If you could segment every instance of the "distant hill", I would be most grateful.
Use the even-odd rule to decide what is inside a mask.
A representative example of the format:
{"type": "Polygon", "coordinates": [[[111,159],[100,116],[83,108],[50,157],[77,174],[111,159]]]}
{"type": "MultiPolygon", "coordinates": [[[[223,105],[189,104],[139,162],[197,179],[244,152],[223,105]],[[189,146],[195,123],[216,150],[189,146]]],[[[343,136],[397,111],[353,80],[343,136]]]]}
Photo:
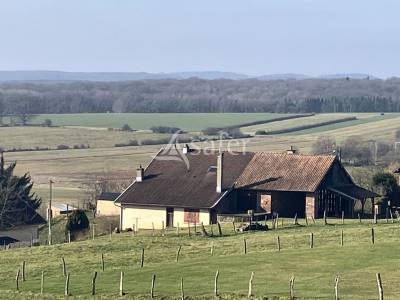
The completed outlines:
{"type": "Polygon", "coordinates": [[[302,74],[289,73],[254,76],[239,73],[231,72],[212,71],[196,72],[157,73],[135,72],[76,72],[54,71],[0,71],[0,82],[15,81],[99,81],[103,82],[108,81],[125,81],[148,80],[173,79],[183,79],[196,78],[208,80],[225,79],[235,80],[252,79],[256,79],[264,81],[277,80],[298,80],[314,78],[321,79],[336,79],[348,77],[354,79],[365,79],[363,78],[377,79],[373,75],[353,73],[319,75],[315,77],[302,74]]]}

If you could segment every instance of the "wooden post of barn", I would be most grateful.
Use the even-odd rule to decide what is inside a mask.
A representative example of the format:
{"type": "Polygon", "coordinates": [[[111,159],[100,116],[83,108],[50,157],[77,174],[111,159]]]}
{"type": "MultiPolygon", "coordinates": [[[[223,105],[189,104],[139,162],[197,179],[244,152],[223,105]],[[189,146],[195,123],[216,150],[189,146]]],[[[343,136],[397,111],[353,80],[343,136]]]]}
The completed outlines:
{"type": "Polygon", "coordinates": [[[219,270],[217,270],[216,273],[214,283],[214,296],[217,297],[218,295],[218,282],[219,274],[219,270]]]}
{"type": "Polygon", "coordinates": [[[40,294],[43,294],[44,290],[44,271],[42,271],[41,276],[41,283],[40,290],[40,294]]]}
{"type": "Polygon", "coordinates": [[[143,268],[144,266],[144,252],[145,252],[144,248],[142,248],[141,255],[141,260],[140,267],[143,268]]]}
{"type": "Polygon", "coordinates": [[[92,288],[91,295],[95,295],[96,291],[96,284],[97,272],[94,272],[94,274],[92,280],[92,288]]]}
{"type": "Polygon", "coordinates": [[[323,215],[324,225],[327,225],[328,224],[327,221],[326,211],[325,209],[323,215]]]}
{"type": "Polygon", "coordinates": [[[181,278],[181,282],[180,286],[181,290],[181,300],[184,300],[185,299],[184,290],[184,281],[182,276],[181,278]]]}
{"type": "Polygon", "coordinates": [[[379,300],[383,300],[384,298],[382,283],[381,277],[380,273],[376,273],[377,284],[378,288],[379,296],[379,300]]]}
{"type": "Polygon", "coordinates": [[[244,254],[247,254],[247,242],[246,238],[243,238],[244,248],[243,247],[244,251],[244,254]]]}
{"type": "Polygon", "coordinates": [[[124,278],[124,273],[122,270],[120,273],[120,279],[119,292],[119,296],[124,296],[123,282],[124,278]]]}
{"type": "Polygon", "coordinates": [[[69,287],[70,277],[70,273],[68,273],[66,277],[65,286],[64,294],[65,296],[69,296],[69,287]]]}
{"type": "Polygon", "coordinates": [[[294,286],[295,278],[296,277],[292,276],[289,283],[290,293],[290,300],[294,300],[295,298],[295,293],[294,286]]]}
{"type": "Polygon", "coordinates": [[[27,262],[23,261],[21,266],[22,272],[22,280],[24,283],[25,279],[25,267],[26,263],[27,262]]]}
{"type": "Polygon", "coordinates": [[[19,283],[20,273],[20,269],[18,269],[17,272],[15,280],[16,280],[16,290],[19,291],[19,283]]]}
{"type": "Polygon", "coordinates": [[[281,249],[280,238],[278,234],[277,239],[277,248],[279,252],[281,249]]]}
{"type": "Polygon", "coordinates": [[[156,275],[154,274],[153,273],[151,285],[151,289],[150,293],[151,299],[154,299],[154,293],[155,285],[156,275]]]}
{"type": "Polygon", "coordinates": [[[222,233],[222,231],[221,226],[219,222],[217,222],[218,230],[220,236],[224,235],[222,233]]]}
{"type": "Polygon", "coordinates": [[[252,290],[253,286],[254,272],[252,272],[250,277],[248,289],[248,296],[249,298],[253,295],[252,290]]]}
{"type": "Polygon", "coordinates": [[[234,234],[238,233],[236,231],[236,229],[235,222],[233,221],[232,220],[232,225],[234,234]]]}
{"type": "Polygon", "coordinates": [[[101,264],[102,270],[104,273],[105,269],[105,266],[104,255],[102,252],[101,257],[101,264]]]}
{"type": "Polygon", "coordinates": [[[372,244],[374,244],[375,240],[374,228],[371,228],[371,240],[372,244]]]}
{"type": "Polygon", "coordinates": [[[177,251],[176,258],[176,262],[180,261],[179,260],[179,256],[181,251],[182,246],[180,245],[177,251]]]}
{"type": "Polygon", "coordinates": [[[310,248],[311,250],[314,246],[314,237],[313,233],[310,233],[310,248]]]}
{"type": "Polygon", "coordinates": [[[342,225],[344,225],[344,215],[345,215],[343,210],[342,213],[342,225]]]}
{"type": "Polygon", "coordinates": [[[62,264],[63,276],[66,277],[67,276],[66,265],[64,257],[62,257],[62,264]]]}
{"type": "Polygon", "coordinates": [[[337,275],[336,274],[335,281],[335,300],[339,300],[339,292],[338,288],[339,282],[340,277],[337,275]]]}

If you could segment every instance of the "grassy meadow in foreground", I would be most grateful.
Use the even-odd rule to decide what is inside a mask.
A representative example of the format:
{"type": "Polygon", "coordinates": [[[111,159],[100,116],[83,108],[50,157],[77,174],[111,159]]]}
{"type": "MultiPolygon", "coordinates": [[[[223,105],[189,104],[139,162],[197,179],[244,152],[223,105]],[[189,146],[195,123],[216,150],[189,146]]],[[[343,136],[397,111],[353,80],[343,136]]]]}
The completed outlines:
{"type": "Polygon", "coordinates": [[[398,268],[400,261],[400,245],[399,224],[386,223],[382,219],[378,225],[373,225],[370,220],[363,220],[363,225],[354,220],[346,220],[344,225],[340,225],[340,220],[329,219],[330,226],[323,226],[321,220],[317,220],[317,225],[304,226],[304,220],[300,220],[302,226],[291,225],[292,220],[284,220],[284,227],[266,232],[254,232],[234,235],[230,223],[223,226],[224,237],[188,237],[187,229],[181,229],[181,235],[177,238],[175,230],[169,230],[164,238],[158,230],[153,237],[151,231],[140,231],[136,237],[129,233],[107,235],[90,240],[68,244],[0,251],[0,290],[4,298],[17,299],[39,298],[41,272],[45,269],[45,294],[48,299],[61,298],[64,292],[65,279],[62,273],[61,257],[65,258],[68,273],[70,273],[70,293],[78,299],[90,299],[91,281],[94,271],[98,271],[97,286],[97,293],[106,299],[118,298],[120,270],[125,272],[124,287],[127,299],[148,298],[152,274],[156,274],[155,298],[180,298],[180,278],[184,278],[185,295],[190,298],[197,297],[204,299],[213,298],[214,278],[216,270],[220,271],[219,284],[219,292],[223,299],[244,298],[247,293],[248,284],[251,272],[255,272],[253,292],[255,296],[276,297],[287,299],[289,292],[288,283],[291,276],[295,276],[295,286],[296,296],[300,299],[332,299],[334,294],[333,289],[335,276],[340,275],[339,291],[341,299],[376,299],[378,295],[376,285],[375,272],[381,272],[386,299],[398,299],[397,287],[400,283],[398,268]],[[24,259],[26,263],[26,282],[20,282],[20,292],[15,292],[15,274],[24,259]],[[142,247],[146,250],[144,267],[140,269],[140,255],[142,247]],[[315,244],[314,249],[309,249],[309,235],[314,232],[315,244]],[[248,255],[243,254],[243,237],[248,242],[248,255]],[[374,246],[371,242],[370,234],[372,225],[376,235],[374,246]],[[105,256],[105,272],[101,271],[101,253],[105,256]],[[178,245],[182,246],[179,262],[175,262],[178,245]],[[281,242],[281,252],[277,251],[276,239],[279,234],[281,242]],[[344,234],[344,247],[340,246],[340,233],[343,228],[344,234]],[[209,252],[214,244],[214,253],[209,252]]]}

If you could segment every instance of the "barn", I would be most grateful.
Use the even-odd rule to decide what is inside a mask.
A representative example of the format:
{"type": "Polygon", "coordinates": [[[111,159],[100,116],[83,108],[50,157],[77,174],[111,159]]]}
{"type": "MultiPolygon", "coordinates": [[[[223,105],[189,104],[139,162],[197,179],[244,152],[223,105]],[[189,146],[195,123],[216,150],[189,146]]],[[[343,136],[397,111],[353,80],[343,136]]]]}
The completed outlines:
{"type": "Polygon", "coordinates": [[[188,223],[201,223],[205,225],[216,223],[219,215],[246,213],[250,210],[261,213],[276,214],[285,217],[292,217],[296,214],[300,217],[319,218],[326,212],[326,216],[341,216],[342,212],[349,217],[353,217],[355,204],[359,202],[363,208],[367,200],[373,202],[377,194],[355,184],[351,177],[335,155],[311,155],[299,154],[293,149],[280,153],[258,152],[228,152],[192,150],[186,146],[182,149],[161,150],[146,168],[138,167],[136,179],[113,203],[120,208],[120,223],[122,229],[134,228],[156,228],[182,226],[188,223]]]}

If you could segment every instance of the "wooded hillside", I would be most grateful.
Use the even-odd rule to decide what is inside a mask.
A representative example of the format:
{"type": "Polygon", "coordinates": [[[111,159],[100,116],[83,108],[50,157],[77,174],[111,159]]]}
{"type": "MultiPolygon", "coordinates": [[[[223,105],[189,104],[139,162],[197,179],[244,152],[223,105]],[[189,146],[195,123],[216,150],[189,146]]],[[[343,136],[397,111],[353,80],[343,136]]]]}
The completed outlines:
{"type": "Polygon", "coordinates": [[[205,80],[193,78],[182,80],[155,80],[108,82],[56,82],[4,83],[0,84],[0,115],[27,113],[31,114],[46,113],[117,112],[286,112],[379,112],[400,111],[400,79],[396,78],[384,80],[354,79],[329,79],[281,80],[262,81],[253,79],[249,80],[205,80]]]}

